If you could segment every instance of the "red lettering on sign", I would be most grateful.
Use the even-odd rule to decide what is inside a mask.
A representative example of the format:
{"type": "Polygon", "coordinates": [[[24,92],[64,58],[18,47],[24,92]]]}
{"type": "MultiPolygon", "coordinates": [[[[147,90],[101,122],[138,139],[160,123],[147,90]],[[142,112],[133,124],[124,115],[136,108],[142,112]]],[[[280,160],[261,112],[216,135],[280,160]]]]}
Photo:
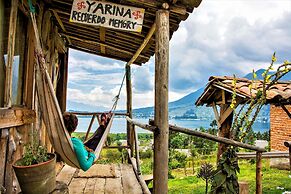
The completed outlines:
{"type": "Polygon", "coordinates": [[[136,12],[132,12],[132,16],[133,15],[135,20],[138,20],[136,19],[142,18],[141,11],[134,11],[136,12]]]}
{"type": "Polygon", "coordinates": [[[78,6],[77,9],[80,10],[86,8],[85,3],[83,0],[82,2],[78,2],[77,5],[78,6]]]}

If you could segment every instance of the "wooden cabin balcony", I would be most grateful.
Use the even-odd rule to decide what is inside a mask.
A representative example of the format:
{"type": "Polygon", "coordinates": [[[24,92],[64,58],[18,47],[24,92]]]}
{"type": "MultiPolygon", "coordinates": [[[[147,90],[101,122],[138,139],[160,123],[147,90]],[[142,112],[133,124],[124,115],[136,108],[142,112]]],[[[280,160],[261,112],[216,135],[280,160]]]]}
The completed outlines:
{"type": "Polygon", "coordinates": [[[98,194],[105,193],[111,194],[115,193],[140,194],[144,193],[142,187],[137,178],[132,165],[130,164],[94,164],[88,171],[84,172],[81,170],[73,168],[67,165],[65,165],[57,175],[57,188],[55,193],[62,193],[79,194],[84,193],[88,194],[91,193],[98,194]]]}

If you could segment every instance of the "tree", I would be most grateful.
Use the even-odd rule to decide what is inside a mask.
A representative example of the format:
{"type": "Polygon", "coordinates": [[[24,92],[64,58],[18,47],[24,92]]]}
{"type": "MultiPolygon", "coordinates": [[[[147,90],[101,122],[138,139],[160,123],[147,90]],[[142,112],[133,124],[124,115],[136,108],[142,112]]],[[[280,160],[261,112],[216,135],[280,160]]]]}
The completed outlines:
{"type": "Polygon", "coordinates": [[[206,185],[205,188],[206,186],[205,190],[205,194],[207,194],[208,190],[208,181],[211,179],[213,171],[213,166],[209,163],[205,163],[203,164],[202,164],[198,172],[197,176],[198,178],[202,178],[205,182],[206,185]]]}
{"type": "Polygon", "coordinates": [[[193,144],[191,142],[190,150],[192,162],[192,166],[193,174],[195,173],[195,166],[194,163],[195,165],[194,160],[198,155],[198,154],[197,150],[193,144]]]}
{"type": "MultiPolygon", "coordinates": [[[[253,70],[253,80],[249,86],[251,97],[240,107],[238,112],[235,111],[235,106],[237,102],[236,89],[236,79],[234,75],[233,84],[232,101],[230,107],[233,108],[234,114],[234,119],[233,124],[230,131],[231,133],[231,138],[243,142],[251,130],[253,124],[259,113],[261,109],[267,101],[267,92],[273,85],[277,83],[279,79],[289,72],[291,71],[291,62],[286,61],[278,67],[275,73],[270,73],[271,70],[273,70],[273,66],[276,61],[275,53],[274,52],[270,66],[265,71],[262,75],[263,77],[262,86],[261,90],[256,88],[256,80],[257,76],[253,70]],[[254,88],[257,93],[252,93],[254,88]]],[[[219,160],[218,166],[216,172],[213,177],[212,182],[212,188],[211,193],[231,193],[238,194],[238,188],[237,173],[239,170],[237,163],[236,148],[232,147],[229,147],[219,160]]]]}

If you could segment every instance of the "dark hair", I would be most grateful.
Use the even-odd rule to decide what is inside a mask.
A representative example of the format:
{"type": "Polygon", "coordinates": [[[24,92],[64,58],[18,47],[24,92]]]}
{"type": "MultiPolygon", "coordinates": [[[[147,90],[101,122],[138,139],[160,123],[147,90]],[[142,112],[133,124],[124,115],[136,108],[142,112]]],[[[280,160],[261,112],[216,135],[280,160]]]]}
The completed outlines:
{"type": "Polygon", "coordinates": [[[104,113],[102,113],[100,118],[104,117],[107,118],[107,115],[104,113]]]}
{"type": "Polygon", "coordinates": [[[74,114],[68,113],[64,113],[63,116],[65,126],[68,132],[71,133],[75,131],[78,124],[78,119],[76,115],[74,114]]]}

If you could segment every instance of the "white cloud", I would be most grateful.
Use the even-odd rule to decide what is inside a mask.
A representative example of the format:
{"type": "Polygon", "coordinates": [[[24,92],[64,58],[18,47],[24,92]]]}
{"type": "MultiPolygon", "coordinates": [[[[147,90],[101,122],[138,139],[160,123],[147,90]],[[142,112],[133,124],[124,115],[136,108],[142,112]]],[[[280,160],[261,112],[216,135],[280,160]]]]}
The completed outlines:
{"type": "MultiPolygon", "coordinates": [[[[291,59],[291,54],[291,35],[291,0],[203,0],[200,6],[194,10],[187,20],[181,23],[180,27],[173,37],[170,43],[170,82],[169,101],[176,100],[191,92],[205,85],[210,75],[231,75],[236,74],[241,77],[255,69],[265,68],[269,65],[273,51],[277,51],[277,56],[279,60],[291,59]]],[[[71,50],[69,60],[69,81],[68,98],[74,101],[107,106],[111,107],[111,100],[116,94],[124,72],[124,63],[117,61],[91,55],[71,50]]],[[[148,63],[141,67],[133,66],[132,71],[133,95],[133,108],[151,106],[154,104],[154,62],[153,57],[148,63]]],[[[119,108],[124,109],[126,104],[125,93],[125,89],[122,92],[119,108]]]]}

